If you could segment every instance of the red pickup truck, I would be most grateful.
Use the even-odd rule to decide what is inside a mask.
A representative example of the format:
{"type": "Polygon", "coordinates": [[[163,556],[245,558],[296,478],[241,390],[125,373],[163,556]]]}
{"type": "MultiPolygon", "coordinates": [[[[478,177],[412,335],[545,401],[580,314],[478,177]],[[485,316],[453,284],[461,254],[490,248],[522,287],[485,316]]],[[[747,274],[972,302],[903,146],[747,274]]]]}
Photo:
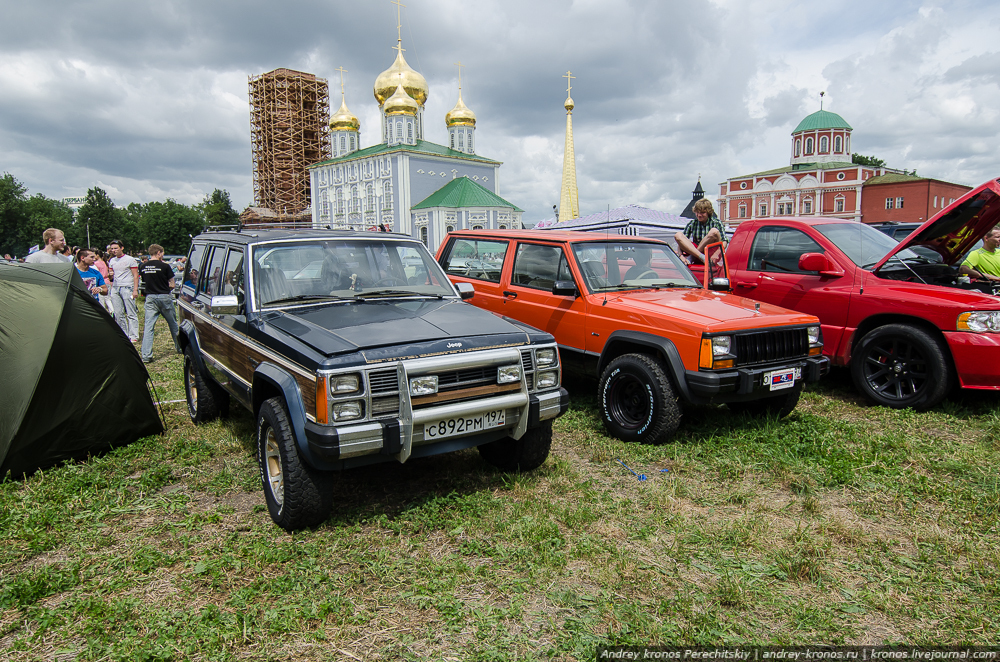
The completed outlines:
{"type": "Polygon", "coordinates": [[[955,384],[963,388],[1000,390],[1000,300],[991,281],[970,282],[957,271],[965,255],[1000,221],[1000,182],[992,180],[976,188],[936,215],[899,243],[878,230],[858,222],[824,217],[766,218],[741,222],[735,231],[726,253],[733,293],[814,315],[821,319],[825,352],[835,365],[849,366],[856,389],[876,404],[894,408],[929,409],[943,400],[955,384]]]}

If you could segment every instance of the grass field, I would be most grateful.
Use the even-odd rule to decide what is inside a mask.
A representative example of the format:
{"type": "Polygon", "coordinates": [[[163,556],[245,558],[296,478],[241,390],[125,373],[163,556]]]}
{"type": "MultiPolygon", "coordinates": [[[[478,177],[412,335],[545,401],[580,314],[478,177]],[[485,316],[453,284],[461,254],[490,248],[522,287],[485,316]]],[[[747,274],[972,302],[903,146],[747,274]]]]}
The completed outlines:
{"type": "MultiPolygon", "coordinates": [[[[660,446],[628,445],[604,435],[589,384],[573,394],[572,410],[557,422],[552,456],[537,472],[503,475],[482,461],[475,450],[346,472],[337,479],[335,514],[322,526],[290,535],[273,525],[266,511],[254,457],[253,420],[236,405],[230,419],[195,428],[182,402],[163,405],[169,431],[92,459],[0,483],[0,653],[3,660],[271,660],[592,660],[597,644],[995,644],[1000,626],[1000,477],[1000,394],[963,392],[927,414],[867,407],[854,395],[847,375],[835,372],[782,421],[733,417],[723,406],[688,409],[675,442],[660,446]]],[[[161,401],[182,400],[181,357],[170,353],[169,333],[160,322],[151,373],[161,401]]]]}

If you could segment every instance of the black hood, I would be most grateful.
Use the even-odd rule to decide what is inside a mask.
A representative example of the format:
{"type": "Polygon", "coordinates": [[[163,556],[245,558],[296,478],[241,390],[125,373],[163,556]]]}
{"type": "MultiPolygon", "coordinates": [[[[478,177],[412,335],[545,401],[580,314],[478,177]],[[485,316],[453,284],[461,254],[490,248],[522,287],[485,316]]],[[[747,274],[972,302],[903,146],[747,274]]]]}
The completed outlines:
{"type": "Polygon", "coordinates": [[[362,350],[370,361],[417,354],[463,351],[486,347],[528,345],[529,339],[525,331],[497,316],[461,301],[450,299],[401,299],[389,301],[364,301],[272,312],[263,318],[267,324],[293,336],[326,356],[362,350]],[[382,356],[378,349],[383,347],[392,355],[382,356]]]}

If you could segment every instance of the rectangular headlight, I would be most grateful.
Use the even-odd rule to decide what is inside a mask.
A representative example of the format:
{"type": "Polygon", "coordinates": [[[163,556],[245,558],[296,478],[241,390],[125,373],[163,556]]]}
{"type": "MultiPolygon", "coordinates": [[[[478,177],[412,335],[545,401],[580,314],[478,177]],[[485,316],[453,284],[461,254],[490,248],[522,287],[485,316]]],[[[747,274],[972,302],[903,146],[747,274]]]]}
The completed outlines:
{"type": "Polygon", "coordinates": [[[497,381],[498,384],[503,384],[519,382],[521,378],[521,370],[520,365],[515,365],[511,366],[502,366],[498,368],[497,381]]]}
{"type": "Polygon", "coordinates": [[[438,392],[438,379],[437,375],[428,375],[424,376],[414,377],[409,380],[409,390],[411,396],[416,396],[431,395],[438,392]]]}
{"type": "Polygon", "coordinates": [[[333,406],[333,417],[335,422],[340,422],[362,418],[363,412],[363,406],[361,401],[350,401],[348,402],[335,403],[333,406]]]}
{"type": "Polygon", "coordinates": [[[359,392],[361,387],[361,380],[360,375],[356,373],[351,374],[337,375],[332,375],[329,380],[331,395],[336,396],[346,395],[359,392]]]}
{"type": "Polygon", "coordinates": [[[558,373],[554,371],[548,371],[546,372],[541,372],[537,373],[535,387],[539,389],[552,387],[558,385],[558,373]]]}
{"type": "Polygon", "coordinates": [[[962,331],[967,331],[979,333],[994,332],[1000,332],[1000,311],[974,311],[962,313],[958,318],[957,323],[957,330],[962,331]]]}
{"type": "Polygon", "coordinates": [[[814,345],[821,344],[821,330],[819,326],[811,326],[807,328],[808,341],[810,345],[814,345]]]}
{"type": "Polygon", "coordinates": [[[712,353],[714,357],[730,354],[732,338],[729,336],[717,336],[712,338],[712,353]]]}
{"type": "Polygon", "coordinates": [[[536,362],[538,367],[544,367],[552,365],[556,362],[556,353],[554,348],[547,349],[540,349],[536,351],[536,362]]]}

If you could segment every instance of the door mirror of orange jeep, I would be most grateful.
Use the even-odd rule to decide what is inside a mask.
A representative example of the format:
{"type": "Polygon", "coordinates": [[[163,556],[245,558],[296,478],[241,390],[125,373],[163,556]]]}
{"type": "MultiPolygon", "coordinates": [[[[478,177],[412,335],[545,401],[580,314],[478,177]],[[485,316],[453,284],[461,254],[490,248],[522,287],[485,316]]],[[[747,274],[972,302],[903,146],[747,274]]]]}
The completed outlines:
{"type": "Polygon", "coordinates": [[[709,289],[713,291],[730,291],[730,282],[728,278],[714,278],[709,285],[709,289]]]}
{"type": "Polygon", "coordinates": [[[460,282],[455,284],[456,288],[458,291],[462,300],[465,300],[473,298],[475,291],[474,286],[470,283],[464,282],[460,282]]]}
{"type": "Polygon", "coordinates": [[[575,297],[578,296],[578,292],[574,282],[570,280],[558,280],[553,283],[552,292],[553,294],[559,296],[571,296],[575,297]]]}

